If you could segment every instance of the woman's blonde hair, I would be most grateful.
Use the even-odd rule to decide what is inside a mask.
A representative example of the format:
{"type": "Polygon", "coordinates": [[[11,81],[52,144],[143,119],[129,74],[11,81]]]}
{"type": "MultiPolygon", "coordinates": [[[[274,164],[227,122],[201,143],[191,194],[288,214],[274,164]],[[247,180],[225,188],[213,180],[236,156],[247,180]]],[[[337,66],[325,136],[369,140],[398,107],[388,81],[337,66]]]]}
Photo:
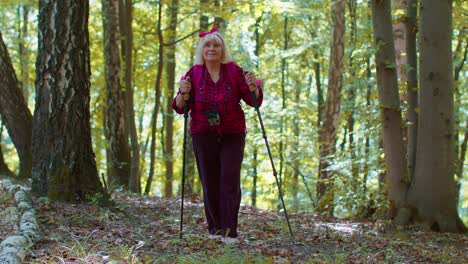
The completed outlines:
{"type": "Polygon", "coordinates": [[[210,41],[214,41],[222,47],[222,52],[221,63],[228,63],[232,61],[232,58],[223,38],[222,35],[217,32],[207,34],[203,37],[201,37],[196,51],[195,58],[195,64],[203,65],[204,63],[203,54],[203,47],[206,43],[210,41]]]}

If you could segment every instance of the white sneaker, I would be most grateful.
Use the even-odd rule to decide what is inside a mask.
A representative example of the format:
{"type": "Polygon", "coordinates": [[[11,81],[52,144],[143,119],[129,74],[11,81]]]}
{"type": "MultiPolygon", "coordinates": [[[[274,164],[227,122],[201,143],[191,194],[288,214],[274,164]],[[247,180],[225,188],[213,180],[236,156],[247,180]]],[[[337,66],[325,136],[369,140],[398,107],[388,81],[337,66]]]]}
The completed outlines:
{"type": "Polygon", "coordinates": [[[210,234],[209,237],[210,239],[217,240],[222,238],[222,236],[220,235],[216,235],[210,234]]]}
{"type": "Polygon", "coordinates": [[[235,244],[239,243],[239,239],[238,238],[226,237],[222,237],[221,241],[222,240],[225,244],[235,244]]]}

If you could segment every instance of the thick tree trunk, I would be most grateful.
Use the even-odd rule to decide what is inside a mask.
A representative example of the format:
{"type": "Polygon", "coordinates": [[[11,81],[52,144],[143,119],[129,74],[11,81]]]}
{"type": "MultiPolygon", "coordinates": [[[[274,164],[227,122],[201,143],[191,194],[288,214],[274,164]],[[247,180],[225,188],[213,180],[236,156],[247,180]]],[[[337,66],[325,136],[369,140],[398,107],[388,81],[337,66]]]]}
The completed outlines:
{"type": "Polygon", "coordinates": [[[392,32],[391,7],[390,0],[372,0],[372,14],[374,41],[377,48],[376,60],[378,93],[381,112],[383,136],[383,145],[385,156],[385,160],[387,175],[387,181],[389,185],[389,197],[391,205],[390,216],[395,217],[399,210],[404,207],[407,188],[407,175],[405,155],[405,149],[402,136],[402,121],[398,91],[397,75],[395,67],[392,65],[395,60],[395,53],[392,32]]]}
{"type": "Polygon", "coordinates": [[[118,0],[103,0],[102,5],[104,36],[105,75],[106,76],[107,100],[105,130],[105,134],[109,144],[109,149],[107,158],[108,170],[108,183],[110,188],[123,186],[127,190],[129,185],[131,157],[128,140],[125,128],[126,127],[125,116],[125,107],[124,96],[121,88],[120,79],[121,74],[119,47],[120,40],[118,22],[118,0]]]}
{"type": "Polygon", "coordinates": [[[454,177],[455,146],[454,135],[454,90],[452,64],[452,1],[422,0],[420,10],[420,37],[419,48],[421,56],[420,65],[420,97],[418,137],[416,164],[414,177],[409,194],[409,202],[415,207],[415,218],[435,230],[454,232],[467,231],[457,213],[456,192],[454,177]]]}
{"type": "Polygon", "coordinates": [[[133,31],[132,27],[133,15],[132,16],[133,11],[132,0],[125,0],[125,4],[119,4],[123,6],[122,12],[120,12],[121,17],[120,25],[124,24],[121,31],[124,35],[125,45],[123,44],[125,56],[124,55],[125,65],[124,69],[125,75],[124,77],[125,81],[125,94],[126,116],[127,128],[131,141],[131,150],[132,155],[131,162],[131,171],[129,185],[129,190],[136,193],[141,193],[140,178],[140,150],[136,125],[135,122],[135,113],[134,108],[132,75],[133,45],[133,31]]]}
{"type": "Polygon", "coordinates": [[[26,179],[31,177],[32,161],[31,143],[32,117],[25,101],[8,52],[0,31],[0,115],[16,148],[20,162],[19,178],[26,179]]]}
{"type": "MultiPolygon", "coordinates": [[[[172,197],[173,193],[172,183],[173,183],[173,125],[174,115],[171,106],[174,94],[175,80],[175,69],[176,65],[175,56],[175,45],[172,45],[166,48],[166,62],[167,82],[166,117],[166,132],[165,157],[166,173],[164,193],[164,197],[172,197]]],[[[174,42],[176,38],[177,22],[179,0],[172,0],[170,7],[170,24],[167,38],[170,43],[174,42]]],[[[182,156],[181,154],[176,156],[182,156]]]]}
{"type": "Polygon", "coordinates": [[[333,203],[334,197],[332,171],[328,170],[331,163],[331,159],[334,154],[336,149],[335,145],[340,113],[342,78],[344,68],[343,64],[344,48],[345,20],[345,0],[337,0],[333,5],[332,18],[333,16],[333,29],[328,80],[329,80],[324,121],[321,127],[319,135],[320,153],[319,171],[317,185],[316,189],[318,201],[316,211],[325,215],[332,216],[334,208],[333,203]]]}
{"type": "Polygon", "coordinates": [[[416,153],[418,121],[418,115],[417,111],[418,107],[418,90],[417,67],[417,52],[416,48],[417,26],[417,8],[418,0],[408,0],[407,9],[406,34],[406,46],[407,68],[406,74],[407,80],[407,98],[408,102],[407,119],[409,125],[407,127],[407,160],[408,174],[410,179],[413,178],[416,159],[416,153]]]}
{"type": "Polygon", "coordinates": [[[164,41],[162,32],[161,27],[161,20],[162,6],[160,2],[158,2],[158,12],[157,29],[157,34],[159,42],[158,51],[158,58],[159,60],[155,85],[155,99],[152,117],[151,128],[151,136],[150,159],[150,170],[147,182],[145,189],[145,194],[149,195],[151,188],[152,182],[154,177],[155,161],[156,139],[157,123],[157,119],[160,106],[161,98],[161,83],[164,61],[164,41]]]}
{"type": "Polygon", "coordinates": [[[107,200],[107,196],[103,191],[98,175],[91,140],[90,113],[90,58],[88,25],[89,5],[88,1],[58,0],[47,1],[41,0],[39,4],[39,42],[36,72],[36,105],[33,123],[33,189],[37,194],[46,195],[52,199],[72,201],[84,201],[94,199],[107,200]]]}

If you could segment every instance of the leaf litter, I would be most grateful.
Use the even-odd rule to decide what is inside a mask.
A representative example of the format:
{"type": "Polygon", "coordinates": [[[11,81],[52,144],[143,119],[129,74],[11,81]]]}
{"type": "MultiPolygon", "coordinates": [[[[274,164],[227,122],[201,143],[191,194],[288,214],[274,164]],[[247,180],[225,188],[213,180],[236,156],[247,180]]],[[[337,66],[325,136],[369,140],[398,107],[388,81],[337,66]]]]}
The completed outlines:
{"type": "Polygon", "coordinates": [[[34,245],[27,256],[26,263],[396,263],[468,263],[468,240],[467,235],[438,233],[422,230],[416,226],[402,227],[394,226],[388,221],[356,221],[322,218],[306,213],[290,214],[295,240],[291,240],[285,219],[280,212],[262,210],[247,206],[241,207],[239,217],[239,243],[227,244],[218,239],[210,239],[207,234],[202,202],[197,199],[188,199],[184,206],[184,230],[183,239],[179,239],[180,215],[180,200],[154,197],[147,197],[130,194],[114,193],[113,198],[117,206],[113,208],[105,208],[94,205],[64,203],[41,199],[35,206],[44,237],[34,245]]]}

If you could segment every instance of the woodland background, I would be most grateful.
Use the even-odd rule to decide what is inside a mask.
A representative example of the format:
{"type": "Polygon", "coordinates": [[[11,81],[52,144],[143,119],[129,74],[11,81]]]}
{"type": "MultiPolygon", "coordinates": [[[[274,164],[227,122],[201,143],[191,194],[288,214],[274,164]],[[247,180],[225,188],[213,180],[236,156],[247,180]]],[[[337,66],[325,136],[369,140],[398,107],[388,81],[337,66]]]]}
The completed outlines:
{"type": "MultiPolygon", "coordinates": [[[[460,217],[468,223],[468,194],[466,164],[468,105],[466,58],[468,44],[466,39],[468,6],[465,1],[453,0],[453,6],[439,19],[432,18],[441,10],[427,8],[432,14],[408,13],[408,6],[417,9],[417,1],[392,0],[391,18],[384,15],[391,1],[333,1],[327,0],[305,1],[188,1],[182,0],[160,1],[104,1],[90,0],[89,4],[90,96],[82,101],[86,107],[89,102],[92,143],[101,188],[85,197],[67,196],[50,190],[46,193],[51,199],[80,200],[101,200],[101,190],[109,192],[119,190],[167,198],[180,196],[182,157],[183,119],[169,108],[180,78],[192,65],[199,32],[209,30],[215,23],[219,25],[235,61],[264,80],[265,101],[261,111],[287,207],[292,213],[313,212],[340,218],[357,218],[376,219],[390,216],[405,220],[415,217],[396,213],[403,205],[399,183],[410,183],[416,164],[403,164],[410,174],[391,172],[410,158],[414,120],[421,108],[413,100],[434,109],[445,103],[417,98],[424,87],[412,84],[408,72],[424,77],[425,65],[442,65],[451,71],[452,77],[441,89],[448,92],[454,116],[449,126],[454,128],[449,140],[452,148],[449,154],[431,146],[444,145],[436,136],[420,143],[426,153],[440,153],[434,160],[449,160],[447,167],[434,173],[420,172],[422,181],[435,183],[414,191],[419,200],[437,204],[422,216],[428,218],[431,227],[442,230],[462,230],[456,219],[460,217]],[[433,50],[427,55],[419,25],[425,19],[434,19],[428,27],[448,34],[431,34],[435,42],[443,40],[450,45],[451,53],[433,50]],[[409,64],[406,40],[408,28],[413,35],[419,68],[409,64]],[[400,123],[382,123],[388,116],[387,108],[403,117],[400,123]],[[395,61],[386,56],[384,41],[394,40],[395,61]],[[379,63],[385,65],[387,77],[380,75],[384,83],[378,88],[379,63]],[[441,219],[432,216],[446,209],[448,203],[453,209],[441,219]],[[385,142],[385,133],[399,139],[396,144],[385,142]],[[450,60],[423,60],[438,54],[450,60]],[[384,158],[393,155],[401,162],[391,163],[384,158]],[[393,25],[392,31],[373,32],[373,22],[375,31],[393,25]],[[397,146],[399,153],[384,151],[392,145],[397,146]],[[395,128],[401,132],[385,132],[384,127],[395,128]],[[398,83],[392,84],[392,73],[398,77],[398,83]]],[[[58,20],[63,16],[53,10],[39,9],[38,1],[17,1],[1,0],[0,31],[17,77],[18,85],[32,116],[38,110],[42,95],[37,94],[42,63],[38,43],[38,31],[46,37],[47,25],[37,26],[51,16],[58,20]]],[[[245,109],[248,125],[248,132],[242,176],[243,204],[265,209],[280,210],[276,185],[254,109],[245,109]]],[[[22,178],[32,177],[25,164],[23,169],[11,134],[1,125],[1,147],[5,174],[12,172],[22,178]]],[[[189,154],[187,194],[195,200],[202,195],[193,156],[189,154]]],[[[33,129],[33,178],[35,165],[34,156],[49,155],[53,149],[35,150],[41,146],[34,143],[42,135],[34,133],[34,126],[39,126],[41,116],[35,116],[33,129]]],[[[56,37],[67,39],[68,32],[57,27],[56,37]]],[[[421,116],[422,123],[436,122],[433,116],[421,116]]],[[[60,48],[50,48],[49,54],[61,55],[60,48]]],[[[434,6],[434,1],[422,1],[422,5],[434,6]]],[[[61,127],[65,119],[57,119],[55,126],[61,127]]],[[[427,164],[434,163],[429,159],[421,159],[427,164]]],[[[62,175],[60,181],[71,181],[62,175]]],[[[420,81],[419,85],[431,85],[420,81]]]]}

